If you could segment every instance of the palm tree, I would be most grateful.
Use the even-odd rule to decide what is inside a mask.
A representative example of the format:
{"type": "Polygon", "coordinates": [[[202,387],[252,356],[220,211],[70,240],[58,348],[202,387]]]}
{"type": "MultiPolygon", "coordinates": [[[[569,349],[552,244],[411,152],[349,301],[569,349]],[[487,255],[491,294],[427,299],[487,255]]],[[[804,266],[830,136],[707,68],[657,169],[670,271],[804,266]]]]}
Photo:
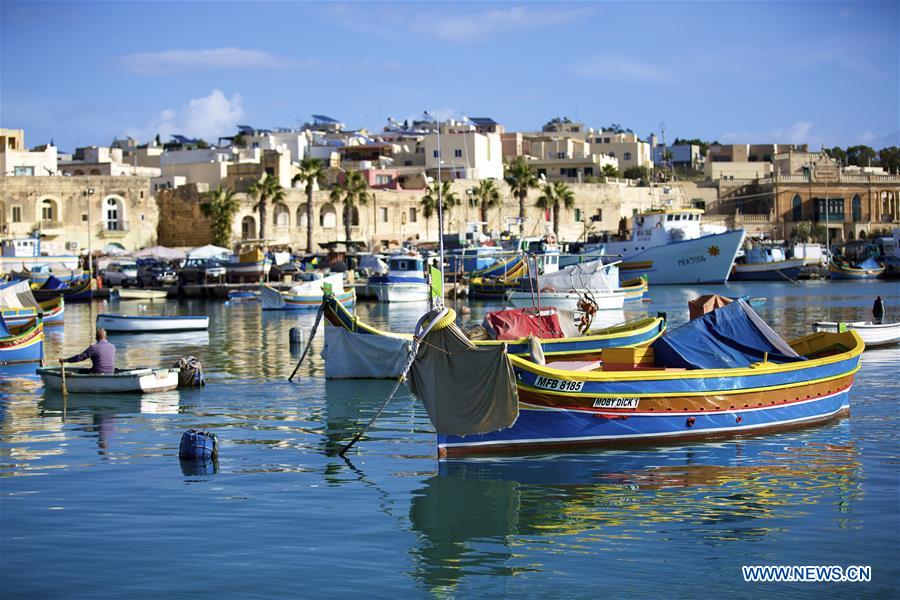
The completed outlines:
{"type": "Polygon", "coordinates": [[[519,218],[524,228],[525,216],[525,200],[530,189],[538,187],[538,180],[532,168],[523,157],[518,157],[515,161],[507,166],[505,180],[509,185],[513,194],[519,199],[519,218]]]}
{"type": "Polygon", "coordinates": [[[537,200],[535,206],[544,209],[551,209],[553,216],[553,228],[555,236],[559,239],[559,218],[560,206],[562,206],[567,210],[571,210],[574,206],[575,200],[573,190],[564,182],[559,181],[545,184],[542,190],[542,194],[537,200]]]}
{"type": "Polygon", "coordinates": [[[500,194],[494,179],[486,179],[480,181],[478,185],[473,189],[473,196],[474,205],[479,207],[480,213],[480,219],[483,223],[483,232],[487,233],[488,229],[487,220],[487,214],[488,210],[500,204],[500,194]]]}
{"type": "Polygon", "coordinates": [[[611,164],[604,164],[601,171],[604,176],[609,177],[619,177],[620,173],[617,167],[611,164]]]}
{"type": "Polygon", "coordinates": [[[452,191],[450,182],[433,180],[428,188],[426,188],[426,193],[420,201],[426,221],[426,236],[428,232],[428,222],[430,218],[438,209],[438,200],[441,200],[442,208],[440,215],[442,229],[443,227],[443,218],[446,214],[448,209],[460,205],[460,200],[456,193],[452,191]]]}
{"type": "Polygon", "coordinates": [[[215,190],[205,193],[206,202],[200,205],[204,214],[212,219],[211,229],[213,234],[212,241],[214,245],[231,248],[232,240],[232,228],[233,218],[240,206],[240,202],[235,196],[231,189],[220,186],[215,190]]]}
{"type": "Polygon", "coordinates": [[[268,202],[271,201],[276,204],[284,201],[286,194],[277,177],[268,173],[261,181],[252,183],[248,189],[248,193],[259,198],[255,208],[259,213],[260,218],[259,231],[259,239],[265,239],[265,228],[268,202]]]}
{"type": "Polygon", "coordinates": [[[322,185],[326,182],[325,172],[326,168],[325,163],[320,159],[307,157],[302,160],[300,164],[300,172],[292,178],[292,183],[301,183],[305,185],[305,190],[307,198],[306,214],[307,220],[307,239],[306,244],[307,252],[312,252],[313,218],[313,194],[316,184],[322,185]]]}
{"type": "Polygon", "coordinates": [[[370,197],[368,190],[368,183],[361,173],[357,171],[350,170],[345,173],[344,178],[332,189],[329,195],[330,199],[334,202],[339,202],[343,204],[343,214],[345,233],[345,239],[348,243],[351,238],[351,219],[353,208],[359,205],[366,205],[370,197]]]}

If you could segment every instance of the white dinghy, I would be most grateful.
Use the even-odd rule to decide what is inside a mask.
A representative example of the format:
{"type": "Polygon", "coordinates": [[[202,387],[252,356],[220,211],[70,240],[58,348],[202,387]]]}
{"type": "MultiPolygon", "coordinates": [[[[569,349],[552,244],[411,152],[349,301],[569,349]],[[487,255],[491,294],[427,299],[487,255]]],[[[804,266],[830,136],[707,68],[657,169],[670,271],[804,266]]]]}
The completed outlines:
{"type": "Polygon", "coordinates": [[[861,321],[857,322],[817,322],[812,326],[816,332],[838,333],[841,329],[841,325],[845,325],[847,330],[852,330],[858,333],[867,348],[887,346],[900,343],[900,323],[877,324],[870,321],[861,321]]]}
{"type": "MultiPolygon", "coordinates": [[[[92,393],[97,394],[138,392],[143,393],[167,391],[176,389],[179,384],[179,370],[174,368],[143,368],[118,370],[113,374],[104,374],[92,373],[87,368],[67,368],[65,372],[66,386],[68,393],[92,393]]],[[[41,367],[36,372],[41,376],[44,386],[51,390],[62,391],[62,367],[41,367]]]]}
{"type": "Polygon", "coordinates": [[[130,333],[165,332],[207,330],[209,325],[209,316],[134,316],[110,314],[103,313],[97,316],[97,327],[105,329],[109,332],[130,333]]]}

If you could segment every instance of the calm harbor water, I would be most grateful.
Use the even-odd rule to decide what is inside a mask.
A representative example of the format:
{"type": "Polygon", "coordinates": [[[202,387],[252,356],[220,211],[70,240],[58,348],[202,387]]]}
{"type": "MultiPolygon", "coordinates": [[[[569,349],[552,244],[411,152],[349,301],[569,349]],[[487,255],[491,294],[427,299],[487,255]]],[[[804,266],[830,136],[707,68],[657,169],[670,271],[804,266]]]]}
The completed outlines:
{"type": "MultiPolygon", "coordinates": [[[[403,389],[345,462],[335,452],[376,412],[394,383],[389,381],[325,381],[318,336],[298,382],[286,382],[297,356],[288,347],[288,329],[299,325],[308,336],[314,314],[262,313],[257,304],[173,301],[160,304],[133,302],[67,306],[66,327],[48,330],[47,361],[81,351],[90,342],[97,313],[210,315],[208,334],[114,336],[120,366],[166,365],[187,354],[198,356],[207,370],[208,387],[147,396],[69,397],[46,391],[34,374],[0,374],[0,588],[3,598],[326,597],[742,597],[896,597],[900,571],[900,461],[898,401],[900,349],[866,351],[851,397],[852,417],[837,423],[795,432],[725,442],[507,459],[437,462],[433,432],[423,408],[403,389]],[[744,584],[740,566],[756,564],[871,565],[872,583],[812,584],[744,584]],[[182,466],[177,455],[181,432],[197,426],[220,436],[218,464],[182,466]]],[[[629,318],[665,311],[673,328],[687,319],[686,300],[709,291],[767,299],[756,310],[786,338],[808,333],[813,321],[867,319],[876,295],[884,297],[890,319],[900,320],[900,285],[889,283],[785,283],[652,288],[651,301],[625,313],[629,318]]],[[[410,331],[422,307],[365,303],[357,309],[362,318],[381,327],[410,331]]],[[[472,321],[497,306],[473,302],[472,321]]]]}

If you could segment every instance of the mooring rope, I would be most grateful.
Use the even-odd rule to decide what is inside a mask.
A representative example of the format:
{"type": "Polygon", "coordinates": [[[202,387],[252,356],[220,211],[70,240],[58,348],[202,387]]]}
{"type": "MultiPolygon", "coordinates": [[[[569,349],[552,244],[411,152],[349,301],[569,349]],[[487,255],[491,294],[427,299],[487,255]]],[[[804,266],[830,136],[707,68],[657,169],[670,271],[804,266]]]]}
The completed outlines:
{"type": "Polygon", "coordinates": [[[362,430],[356,433],[352,439],[337,453],[342,459],[345,453],[368,431],[391,401],[401,385],[406,379],[409,370],[416,359],[420,343],[428,332],[436,326],[439,331],[455,321],[455,312],[448,308],[443,308],[431,320],[425,329],[420,333],[423,323],[436,311],[431,311],[422,317],[417,324],[407,358],[404,366],[395,385],[385,401],[362,430]]]}
{"type": "Polygon", "coordinates": [[[312,329],[310,335],[307,345],[288,380],[291,381],[296,374],[301,364],[308,352],[311,346],[324,311],[325,303],[324,298],[322,303],[321,303],[317,312],[316,319],[312,329]]]}

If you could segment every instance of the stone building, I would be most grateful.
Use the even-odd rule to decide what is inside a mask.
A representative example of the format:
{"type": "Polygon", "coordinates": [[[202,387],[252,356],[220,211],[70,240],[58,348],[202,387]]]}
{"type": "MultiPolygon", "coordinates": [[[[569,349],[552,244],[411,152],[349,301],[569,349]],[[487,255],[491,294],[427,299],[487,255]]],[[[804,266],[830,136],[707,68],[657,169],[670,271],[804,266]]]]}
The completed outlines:
{"type": "Polygon", "coordinates": [[[88,248],[99,250],[109,243],[114,242],[129,250],[138,249],[156,244],[157,236],[158,212],[155,198],[150,195],[150,181],[148,177],[134,176],[21,177],[0,177],[0,231],[4,238],[21,238],[39,235],[42,241],[42,250],[49,254],[73,254],[86,252],[88,248]]]}
{"type": "MultiPolygon", "coordinates": [[[[437,214],[425,220],[420,202],[425,192],[418,190],[371,190],[372,199],[367,205],[356,207],[351,216],[351,239],[365,242],[374,249],[400,245],[404,240],[436,241],[438,229],[437,214]]],[[[650,188],[622,184],[572,184],[576,202],[572,211],[561,211],[560,234],[564,240],[575,240],[589,232],[618,231],[622,220],[655,203],[650,188]]],[[[157,200],[160,212],[159,243],[166,246],[196,246],[212,243],[211,222],[203,213],[201,206],[209,187],[201,183],[170,190],[160,190],[157,200]]],[[[266,234],[271,243],[289,246],[296,251],[305,251],[307,225],[306,216],[306,195],[303,189],[288,188],[283,202],[268,207],[266,234]]],[[[319,243],[344,240],[343,206],[329,199],[327,189],[314,193],[314,250],[319,250],[319,243]]],[[[445,233],[465,232],[467,223],[480,221],[479,209],[468,202],[469,192],[476,182],[468,180],[454,180],[451,187],[461,202],[459,206],[448,208],[445,218],[445,233]]],[[[232,223],[233,241],[257,238],[259,215],[254,209],[257,198],[238,192],[241,206],[232,223]]],[[[518,200],[513,197],[505,183],[500,182],[502,206],[488,211],[488,230],[499,232],[518,216],[518,200]]],[[[541,191],[532,189],[527,200],[525,235],[543,235],[549,228],[544,211],[533,206],[541,191]]]]}

